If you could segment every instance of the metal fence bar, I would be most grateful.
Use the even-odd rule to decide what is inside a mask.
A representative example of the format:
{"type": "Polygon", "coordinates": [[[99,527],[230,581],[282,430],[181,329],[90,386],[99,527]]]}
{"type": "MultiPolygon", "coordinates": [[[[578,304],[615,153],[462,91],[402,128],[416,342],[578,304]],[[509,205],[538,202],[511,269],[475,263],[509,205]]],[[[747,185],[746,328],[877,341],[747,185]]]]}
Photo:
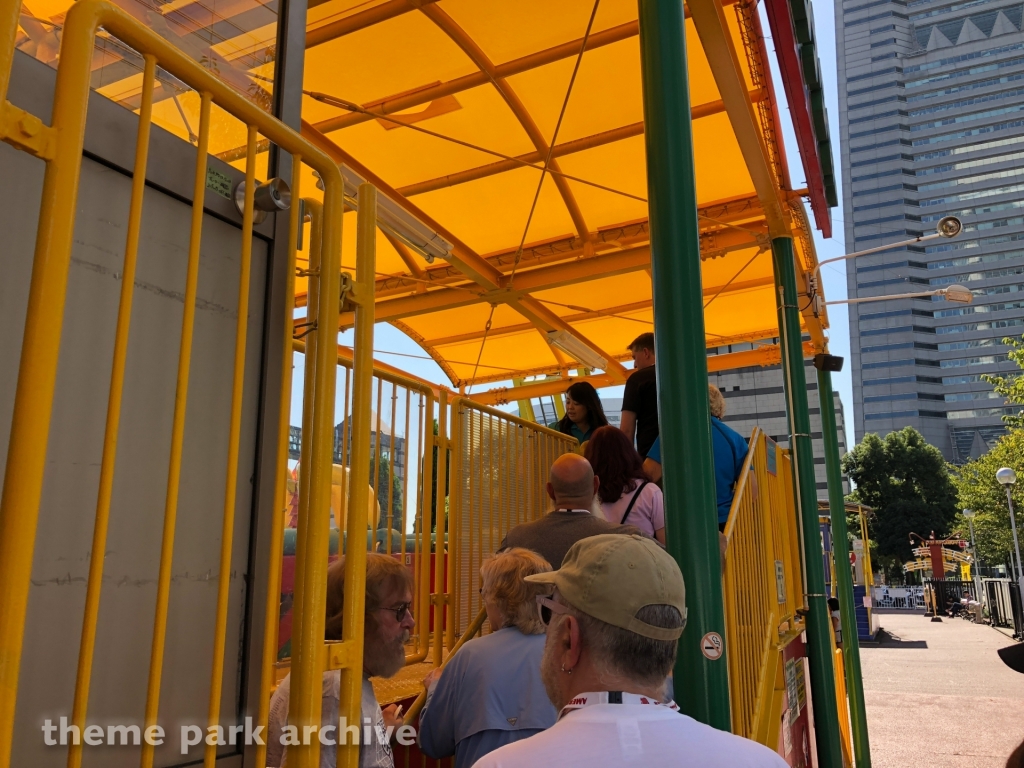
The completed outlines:
{"type": "MultiPolygon", "coordinates": [[[[374,282],[375,278],[377,191],[371,184],[360,184],[357,235],[356,280],[349,293],[348,300],[355,305],[355,336],[353,348],[353,398],[351,476],[350,500],[346,525],[347,531],[364,531],[367,526],[370,412],[373,365],[374,282]]],[[[332,659],[331,668],[341,668],[339,715],[349,722],[361,721],[361,699],[366,570],[366,547],[353,545],[346,548],[345,567],[343,634],[344,657],[332,659]]],[[[337,748],[337,768],[357,768],[359,760],[359,745],[351,744],[337,748]]],[[[310,680],[317,688],[309,692],[309,703],[316,708],[309,714],[319,723],[320,680],[310,680]]],[[[333,301],[330,319],[320,316],[329,330],[338,328],[338,303],[333,301]]],[[[310,749],[297,768],[317,768],[316,752],[310,749]]],[[[319,610],[321,644],[323,635],[324,601],[317,603],[319,610]]],[[[336,366],[337,350],[332,347],[331,369],[336,366]]],[[[326,570],[326,551],[321,566],[326,570]]]]}
{"type": "MultiPolygon", "coordinates": [[[[275,664],[278,652],[284,531],[284,522],[281,516],[286,506],[290,426],[290,408],[294,361],[293,346],[294,321],[291,307],[294,302],[294,294],[298,230],[304,225],[299,217],[300,205],[294,205],[290,210],[290,237],[286,275],[285,304],[281,380],[280,384],[279,439],[274,492],[276,518],[272,520],[268,564],[267,595],[265,607],[259,702],[257,714],[257,726],[268,727],[270,691],[274,682],[275,664]]],[[[300,199],[302,165],[300,155],[293,156],[291,189],[295,199],[300,199]]],[[[255,765],[265,765],[266,746],[265,742],[256,746],[255,765]]]]}
{"type": "MultiPolygon", "coordinates": [[[[174,546],[190,369],[198,283],[203,210],[205,194],[212,94],[205,90],[201,95],[201,104],[188,261],[169,465],[154,624],[144,721],[146,729],[157,724],[159,708],[174,546]]],[[[152,768],[155,746],[148,740],[143,740],[141,764],[143,768],[152,768]]]]}
{"type": "MultiPolygon", "coordinates": [[[[72,724],[84,732],[87,713],[105,559],[102,555],[106,548],[128,344],[148,157],[156,63],[156,59],[148,54],[144,56],[143,80],[132,185],[116,332],[101,465],[96,515],[93,536],[72,716],[72,724]]],[[[71,741],[68,756],[68,768],[79,768],[82,758],[82,742],[71,741]]]]}
{"type": "MultiPolygon", "coordinates": [[[[252,247],[257,131],[251,124],[247,129],[247,146],[238,303],[234,357],[233,386],[230,419],[224,512],[222,525],[213,657],[210,688],[208,726],[213,727],[219,724],[223,679],[232,555],[234,540],[235,513],[238,481],[238,463],[244,391],[252,247]]],[[[216,741],[205,745],[204,768],[213,768],[217,755],[216,741]]]]}
{"type": "MultiPolygon", "coordinates": [[[[299,498],[297,518],[291,678],[290,687],[289,724],[301,726],[319,723],[319,697],[322,666],[319,650],[322,645],[324,616],[320,615],[320,632],[315,631],[318,608],[327,597],[319,595],[318,586],[326,566],[328,543],[326,524],[313,518],[330,506],[324,504],[324,485],[328,490],[332,473],[315,472],[313,467],[324,460],[323,433],[321,407],[333,410],[333,401],[329,403],[316,367],[322,351],[329,343],[321,338],[320,328],[326,328],[330,302],[321,302],[321,294],[327,293],[326,268],[322,260],[322,232],[323,210],[315,205],[310,207],[312,217],[307,292],[307,328],[304,367],[303,425],[300,451],[299,498]],[[317,568],[322,559],[323,567],[317,568]]],[[[296,761],[305,760],[310,768],[317,764],[319,744],[310,745],[315,751],[311,758],[306,747],[295,749],[296,761]]],[[[333,469],[333,440],[327,465],[333,469]]]]}
{"type": "MultiPolygon", "coordinates": [[[[434,506],[436,511],[434,541],[434,593],[432,597],[433,617],[433,640],[432,659],[436,667],[442,662],[443,640],[446,629],[446,608],[450,590],[447,583],[444,566],[446,557],[446,536],[447,522],[445,518],[445,502],[450,474],[449,470],[448,439],[447,435],[449,406],[447,390],[441,389],[439,393],[438,406],[438,432],[435,442],[437,450],[437,465],[435,485],[434,506]]],[[[448,617],[447,624],[451,623],[448,617]]]]}

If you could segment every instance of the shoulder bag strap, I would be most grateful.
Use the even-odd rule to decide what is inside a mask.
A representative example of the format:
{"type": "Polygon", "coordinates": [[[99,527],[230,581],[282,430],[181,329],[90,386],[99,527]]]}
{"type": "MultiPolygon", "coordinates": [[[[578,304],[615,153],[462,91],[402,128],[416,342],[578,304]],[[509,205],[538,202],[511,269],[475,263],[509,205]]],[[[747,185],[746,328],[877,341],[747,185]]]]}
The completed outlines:
{"type": "Polygon", "coordinates": [[[635,492],[620,522],[620,525],[624,525],[626,520],[630,514],[640,495],[645,486],[651,482],[646,480],[641,483],[639,487],[635,492]]]}

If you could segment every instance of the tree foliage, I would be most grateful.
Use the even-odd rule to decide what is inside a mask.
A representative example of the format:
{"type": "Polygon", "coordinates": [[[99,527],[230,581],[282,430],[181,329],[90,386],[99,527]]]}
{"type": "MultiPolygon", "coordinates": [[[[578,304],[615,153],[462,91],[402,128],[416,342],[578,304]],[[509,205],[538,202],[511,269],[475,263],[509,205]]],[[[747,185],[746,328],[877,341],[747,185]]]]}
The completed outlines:
{"type": "MultiPolygon", "coordinates": [[[[993,565],[1009,562],[1012,543],[1010,520],[1005,489],[995,480],[995,471],[1004,466],[1012,467],[1024,480],[1024,429],[1011,429],[992,449],[978,459],[970,461],[955,470],[954,479],[958,492],[961,508],[975,510],[974,526],[978,553],[984,564],[993,565]]],[[[1019,481],[1012,493],[1016,512],[1020,512],[1024,507],[1024,488],[1019,481]]],[[[969,524],[960,513],[956,521],[956,532],[964,538],[969,538],[969,524]]],[[[1016,518],[1019,526],[1024,522],[1019,513],[1016,518]]]]}
{"type": "Polygon", "coordinates": [[[949,532],[957,511],[957,493],[940,450],[927,443],[918,431],[909,426],[882,437],[870,433],[843,458],[843,470],[857,486],[850,499],[874,508],[875,512],[870,522],[871,537],[876,541],[879,555],[884,558],[897,558],[901,563],[913,558],[908,536],[912,532],[927,537],[933,530],[937,537],[949,532]]]}
{"type": "MultiPolygon", "coordinates": [[[[978,514],[973,520],[978,553],[984,564],[993,565],[1011,562],[1012,534],[1005,488],[996,481],[995,472],[1002,467],[1012,467],[1021,479],[1012,491],[1015,510],[1019,512],[1024,504],[1024,410],[1004,418],[1010,429],[986,454],[955,469],[954,478],[959,497],[960,508],[974,510],[978,514]]],[[[1004,376],[984,375],[984,379],[1011,404],[1024,405],[1024,375],[1018,374],[1004,376]]],[[[1007,338],[1002,341],[1010,347],[1009,358],[1024,370],[1024,336],[1019,339],[1007,338]]],[[[969,523],[961,513],[956,520],[956,532],[965,539],[969,537],[969,523]]],[[[1024,522],[1018,513],[1018,525],[1024,522]]]]}
{"type": "Polygon", "coordinates": [[[401,529],[404,504],[402,483],[400,478],[392,472],[389,452],[381,452],[379,470],[375,472],[376,455],[371,454],[371,467],[370,471],[371,481],[376,491],[377,500],[381,510],[381,516],[378,522],[378,529],[387,529],[388,523],[389,485],[391,489],[391,529],[401,529]]]}
{"type": "MultiPolygon", "coordinates": [[[[994,391],[1006,398],[1008,404],[1024,405],[1024,377],[1019,373],[1005,376],[989,374],[982,375],[983,380],[993,385],[994,391]]],[[[1004,338],[1002,342],[1011,348],[1008,354],[1009,360],[1017,364],[1019,368],[1024,369],[1024,335],[1020,339],[1004,338]]],[[[1011,429],[1017,429],[1024,428],[1024,410],[1020,410],[1016,414],[1004,415],[1003,419],[1011,429]]]]}

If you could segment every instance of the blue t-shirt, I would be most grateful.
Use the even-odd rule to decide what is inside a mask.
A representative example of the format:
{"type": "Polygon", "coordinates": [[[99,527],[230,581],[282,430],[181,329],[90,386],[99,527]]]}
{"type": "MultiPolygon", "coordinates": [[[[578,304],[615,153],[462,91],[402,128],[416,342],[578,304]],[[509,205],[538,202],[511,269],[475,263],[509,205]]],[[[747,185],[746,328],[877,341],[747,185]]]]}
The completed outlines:
{"type": "MultiPolygon", "coordinates": [[[[577,426],[575,422],[570,422],[570,434],[577,439],[581,445],[590,439],[594,431],[593,426],[585,433],[577,426]]],[[[561,421],[556,421],[546,425],[550,428],[556,430],[560,430],[561,421]]]]}
{"type": "Polygon", "coordinates": [[[660,447],[660,435],[655,440],[648,452],[646,458],[650,459],[656,463],[661,464],[660,447]]]}
{"type": "Polygon", "coordinates": [[[748,450],[747,441],[738,433],[726,425],[719,419],[713,416],[711,418],[718,516],[719,524],[727,521],[732,501],[734,487],[740,476],[748,450]]]}
{"type": "MultiPolygon", "coordinates": [[[[741,473],[748,449],[747,442],[741,435],[712,415],[713,460],[715,470],[716,492],[719,524],[726,522],[733,498],[733,489],[741,473]]],[[[652,445],[646,457],[661,464],[660,435],[652,445]]]]}

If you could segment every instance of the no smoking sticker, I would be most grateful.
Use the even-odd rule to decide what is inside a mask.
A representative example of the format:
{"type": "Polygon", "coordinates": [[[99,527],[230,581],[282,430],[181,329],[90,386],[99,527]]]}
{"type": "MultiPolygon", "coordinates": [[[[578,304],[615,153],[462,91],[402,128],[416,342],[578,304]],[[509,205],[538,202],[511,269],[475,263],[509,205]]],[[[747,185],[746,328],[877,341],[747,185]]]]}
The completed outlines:
{"type": "Polygon", "coordinates": [[[724,648],[724,644],[721,635],[716,632],[709,632],[702,637],[701,642],[701,650],[704,656],[710,660],[718,660],[722,655],[724,648]]]}

